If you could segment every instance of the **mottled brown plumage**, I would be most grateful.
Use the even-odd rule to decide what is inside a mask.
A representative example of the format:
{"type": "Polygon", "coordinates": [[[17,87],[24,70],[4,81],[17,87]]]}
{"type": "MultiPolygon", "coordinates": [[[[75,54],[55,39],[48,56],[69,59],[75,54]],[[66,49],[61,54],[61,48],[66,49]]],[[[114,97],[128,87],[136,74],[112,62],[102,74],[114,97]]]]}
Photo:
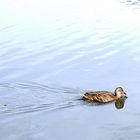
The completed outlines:
{"type": "Polygon", "coordinates": [[[116,88],[114,93],[116,94],[111,93],[113,92],[105,91],[99,91],[87,92],[81,95],[85,101],[86,100],[96,102],[105,103],[113,101],[118,99],[124,96],[126,96],[126,94],[122,88],[121,87],[117,87],[119,88],[116,88]]]}

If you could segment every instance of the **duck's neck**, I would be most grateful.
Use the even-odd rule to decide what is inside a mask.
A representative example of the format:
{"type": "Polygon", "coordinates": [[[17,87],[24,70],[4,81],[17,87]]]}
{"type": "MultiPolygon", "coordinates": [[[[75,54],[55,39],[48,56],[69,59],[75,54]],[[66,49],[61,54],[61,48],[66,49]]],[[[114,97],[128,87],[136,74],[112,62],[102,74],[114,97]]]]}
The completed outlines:
{"type": "Polygon", "coordinates": [[[121,97],[119,97],[115,95],[115,98],[116,100],[120,98],[121,97]]]}

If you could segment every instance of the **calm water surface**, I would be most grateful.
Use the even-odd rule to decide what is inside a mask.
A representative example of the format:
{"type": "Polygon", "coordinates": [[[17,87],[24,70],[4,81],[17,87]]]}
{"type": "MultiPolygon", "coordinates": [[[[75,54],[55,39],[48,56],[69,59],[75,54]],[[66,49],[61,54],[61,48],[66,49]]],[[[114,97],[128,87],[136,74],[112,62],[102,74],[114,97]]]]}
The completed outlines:
{"type": "Polygon", "coordinates": [[[140,0],[73,0],[69,1],[61,0],[20,0],[0,0],[0,131],[0,136],[1,140],[75,140],[121,140],[140,140],[140,112],[139,108],[140,104],[140,50],[140,0]],[[108,90],[113,91],[118,86],[122,86],[128,95],[128,99],[124,102],[114,103],[102,105],[91,103],[86,103],[80,99],[80,93],[89,90],[108,90]]]}

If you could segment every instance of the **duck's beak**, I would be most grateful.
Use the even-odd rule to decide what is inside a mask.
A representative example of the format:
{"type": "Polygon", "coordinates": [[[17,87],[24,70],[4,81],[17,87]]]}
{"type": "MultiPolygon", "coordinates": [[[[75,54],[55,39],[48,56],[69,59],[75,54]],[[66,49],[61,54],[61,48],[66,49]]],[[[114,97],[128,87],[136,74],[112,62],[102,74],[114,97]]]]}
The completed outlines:
{"type": "Polygon", "coordinates": [[[123,97],[126,97],[127,99],[127,95],[124,91],[123,97]]]}

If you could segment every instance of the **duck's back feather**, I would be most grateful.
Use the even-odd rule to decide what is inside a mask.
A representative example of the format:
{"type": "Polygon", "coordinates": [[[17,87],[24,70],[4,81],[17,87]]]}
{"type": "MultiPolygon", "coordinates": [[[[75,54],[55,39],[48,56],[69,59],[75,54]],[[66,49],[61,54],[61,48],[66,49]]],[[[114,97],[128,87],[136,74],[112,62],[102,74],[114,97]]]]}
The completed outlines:
{"type": "Polygon", "coordinates": [[[94,92],[87,92],[84,94],[83,95],[83,99],[85,99],[90,101],[101,102],[105,102],[103,103],[114,101],[116,99],[116,95],[115,97],[111,92],[105,91],[98,91],[94,92]]]}

